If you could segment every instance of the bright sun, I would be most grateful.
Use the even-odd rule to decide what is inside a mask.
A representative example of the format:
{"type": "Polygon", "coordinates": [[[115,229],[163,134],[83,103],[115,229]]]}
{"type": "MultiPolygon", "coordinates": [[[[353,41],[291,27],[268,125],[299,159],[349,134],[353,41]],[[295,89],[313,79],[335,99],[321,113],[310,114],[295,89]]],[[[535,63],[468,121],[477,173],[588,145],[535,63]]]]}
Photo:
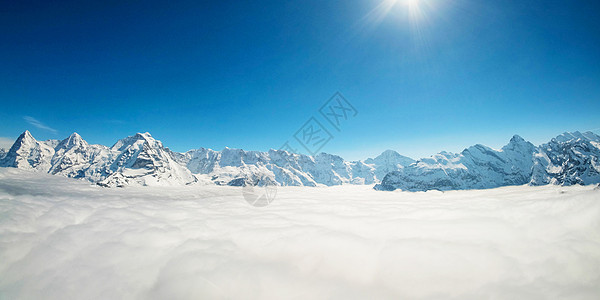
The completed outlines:
{"type": "Polygon", "coordinates": [[[382,3],[387,3],[385,4],[389,7],[392,7],[397,4],[400,4],[410,8],[411,9],[417,9],[421,3],[423,1],[419,0],[386,0],[382,3]]]}
{"type": "Polygon", "coordinates": [[[412,7],[418,6],[419,2],[419,0],[403,0],[403,1],[407,6],[412,7]]]}
{"type": "Polygon", "coordinates": [[[402,17],[406,12],[411,24],[418,30],[418,24],[416,24],[426,17],[426,11],[430,4],[430,0],[375,0],[380,3],[362,19],[366,23],[379,24],[388,14],[393,13],[402,17]],[[397,10],[393,11],[396,6],[404,6],[397,10]]]}

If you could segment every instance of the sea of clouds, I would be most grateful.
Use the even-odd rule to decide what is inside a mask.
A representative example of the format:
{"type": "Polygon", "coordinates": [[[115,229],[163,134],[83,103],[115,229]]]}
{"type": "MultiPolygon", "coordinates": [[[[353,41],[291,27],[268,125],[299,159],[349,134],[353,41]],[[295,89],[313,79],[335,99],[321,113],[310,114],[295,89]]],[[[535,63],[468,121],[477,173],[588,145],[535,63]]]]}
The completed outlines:
{"type": "Polygon", "coordinates": [[[562,187],[506,187],[491,190],[417,193],[373,191],[370,186],[348,186],[315,188],[295,187],[279,188],[276,200],[265,208],[256,208],[245,203],[240,187],[198,186],[163,188],[144,187],[117,189],[100,188],[81,181],[12,169],[0,168],[0,299],[399,299],[597,299],[600,294],[600,191],[590,186],[562,187]]]}

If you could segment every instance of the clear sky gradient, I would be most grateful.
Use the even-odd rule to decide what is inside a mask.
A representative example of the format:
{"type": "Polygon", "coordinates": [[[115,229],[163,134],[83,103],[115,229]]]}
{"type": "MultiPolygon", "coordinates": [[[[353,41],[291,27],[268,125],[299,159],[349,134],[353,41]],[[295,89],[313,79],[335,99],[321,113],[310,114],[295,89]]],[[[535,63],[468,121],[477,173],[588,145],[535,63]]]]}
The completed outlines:
{"type": "Polygon", "coordinates": [[[600,130],[600,5],[599,1],[509,0],[423,0],[409,5],[405,1],[355,0],[333,1],[314,0],[274,1],[9,1],[0,7],[0,140],[13,139],[28,128],[37,139],[63,138],[76,131],[90,142],[111,145],[119,138],[147,131],[175,151],[204,147],[220,150],[225,147],[261,150],[281,147],[312,115],[324,124],[317,109],[339,90],[359,113],[344,123],[340,131],[327,127],[335,137],[321,150],[351,159],[369,158],[389,148],[415,158],[446,150],[455,152],[479,142],[499,149],[516,133],[537,145],[564,131],[600,130]]]}

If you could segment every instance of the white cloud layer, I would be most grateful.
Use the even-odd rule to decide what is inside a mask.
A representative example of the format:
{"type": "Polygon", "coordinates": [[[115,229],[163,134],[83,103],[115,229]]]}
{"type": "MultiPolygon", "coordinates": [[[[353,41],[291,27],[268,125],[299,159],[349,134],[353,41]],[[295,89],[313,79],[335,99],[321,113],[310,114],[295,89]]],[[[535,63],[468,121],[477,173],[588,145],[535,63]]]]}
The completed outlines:
{"type": "Polygon", "coordinates": [[[276,201],[266,208],[255,208],[244,202],[240,188],[212,186],[107,189],[60,177],[0,168],[0,299],[209,299],[222,298],[245,299],[491,299],[597,299],[600,289],[600,193],[591,187],[507,187],[494,190],[414,193],[373,191],[367,186],[348,186],[324,188],[279,188],[276,201]]]}

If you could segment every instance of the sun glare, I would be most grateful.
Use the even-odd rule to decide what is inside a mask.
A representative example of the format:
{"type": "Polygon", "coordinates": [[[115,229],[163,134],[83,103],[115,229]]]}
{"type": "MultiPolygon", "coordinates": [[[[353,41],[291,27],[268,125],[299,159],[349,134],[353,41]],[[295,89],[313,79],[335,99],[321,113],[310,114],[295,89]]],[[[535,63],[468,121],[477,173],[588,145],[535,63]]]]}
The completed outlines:
{"type": "Polygon", "coordinates": [[[398,4],[407,8],[410,16],[414,19],[418,18],[422,14],[421,10],[422,8],[421,6],[425,4],[423,0],[386,0],[382,2],[385,14],[389,13],[392,8],[398,4]]]}
{"type": "Polygon", "coordinates": [[[419,40],[423,40],[422,33],[422,26],[425,26],[427,22],[427,12],[431,10],[431,5],[436,1],[430,0],[376,0],[378,4],[360,20],[358,28],[362,30],[366,28],[373,28],[377,26],[386,18],[390,15],[396,19],[409,23],[410,29],[419,40]]]}
{"type": "Polygon", "coordinates": [[[404,4],[410,7],[417,7],[420,1],[418,0],[403,0],[404,4]]]}

